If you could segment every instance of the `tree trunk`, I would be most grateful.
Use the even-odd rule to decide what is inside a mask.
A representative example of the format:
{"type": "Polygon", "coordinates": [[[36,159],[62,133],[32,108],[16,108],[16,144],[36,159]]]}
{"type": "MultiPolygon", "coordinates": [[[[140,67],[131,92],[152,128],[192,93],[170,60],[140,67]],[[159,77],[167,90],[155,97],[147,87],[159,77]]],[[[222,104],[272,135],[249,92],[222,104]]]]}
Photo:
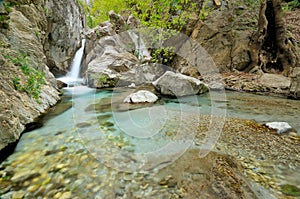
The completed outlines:
{"type": "Polygon", "coordinates": [[[296,49],[293,43],[292,39],[287,36],[285,25],[285,20],[283,16],[281,4],[281,0],[264,0],[261,5],[259,16],[258,26],[258,30],[251,39],[250,46],[252,63],[250,65],[246,70],[248,72],[252,72],[256,71],[266,73],[278,73],[289,77],[294,67],[299,67],[299,58],[297,54],[296,49]]]}

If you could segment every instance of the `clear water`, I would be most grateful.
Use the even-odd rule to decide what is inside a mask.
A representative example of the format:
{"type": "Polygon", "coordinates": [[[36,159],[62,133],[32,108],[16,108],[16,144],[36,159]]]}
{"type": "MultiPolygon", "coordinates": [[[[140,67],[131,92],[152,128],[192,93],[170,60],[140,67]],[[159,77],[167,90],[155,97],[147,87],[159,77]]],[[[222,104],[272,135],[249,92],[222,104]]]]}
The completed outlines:
{"type": "MultiPolygon", "coordinates": [[[[16,176],[21,176],[31,172],[39,173],[39,177],[35,177],[32,181],[24,180],[23,184],[25,191],[29,192],[36,186],[41,195],[47,194],[51,197],[64,191],[70,191],[80,198],[109,198],[119,190],[119,183],[128,178],[131,179],[129,186],[133,186],[139,180],[135,180],[136,171],[146,171],[150,169],[157,168],[170,164],[188,148],[193,144],[193,134],[196,130],[191,127],[187,128],[178,121],[178,117],[183,121],[188,119],[187,114],[211,114],[213,109],[212,105],[225,110],[228,117],[234,117],[255,120],[260,123],[275,121],[286,121],[300,133],[300,101],[261,96],[243,93],[227,92],[225,97],[211,102],[209,94],[181,98],[177,99],[163,98],[154,106],[148,107],[134,107],[121,103],[128,91],[116,91],[106,90],[98,91],[82,86],[65,89],[65,100],[57,108],[62,107],[71,102],[72,106],[59,114],[55,112],[48,114],[43,127],[23,134],[14,153],[1,166],[5,171],[13,170],[16,176]],[[60,183],[65,189],[60,189],[55,186],[60,183]],[[119,171],[125,172],[121,178],[119,171]],[[51,189],[55,190],[52,195],[51,189]],[[54,186],[49,190],[50,185],[54,186]],[[56,181],[61,178],[61,182],[56,181]]],[[[142,194],[150,194],[156,186],[152,185],[142,194]]],[[[132,189],[129,187],[125,187],[121,189],[132,189]]]]}

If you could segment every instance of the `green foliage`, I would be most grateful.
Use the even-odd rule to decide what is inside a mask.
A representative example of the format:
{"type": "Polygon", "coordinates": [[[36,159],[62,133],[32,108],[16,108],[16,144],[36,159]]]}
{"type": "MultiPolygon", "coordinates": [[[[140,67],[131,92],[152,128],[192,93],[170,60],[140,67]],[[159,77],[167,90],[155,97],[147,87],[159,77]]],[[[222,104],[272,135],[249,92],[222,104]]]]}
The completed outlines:
{"type": "Polygon", "coordinates": [[[15,89],[20,91],[24,91],[25,92],[33,98],[38,101],[40,93],[41,93],[41,87],[46,84],[44,72],[34,69],[29,63],[29,58],[25,53],[21,53],[16,56],[17,57],[5,56],[5,58],[9,60],[14,64],[20,67],[20,69],[24,75],[24,81],[22,81],[23,79],[22,77],[15,77],[13,80],[13,84],[15,89]]]}
{"type": "Polygon", "coordinates": [[[87,25],[90,27],[94,27],[105,21],[109,19],[108,13],[110,10],[114,10],[117,13],[122,13],[120,12],[124,9],[126,9],[126,4],[124,0],[92,0],[91,3],[91,7],[83,3],[84,7],[87,12],[87,25]]]}
{"type": "Polygon", "coordinates": [[[146,0],[142,1],[136,0],[126,0],[127,6],[131,8],[131,12],[132,12],[134,16],[141,20],[142,24],[148,27],[175,29],[180,30],[186,22],[188,18],[190,13],[194,12],[198,13],[201,6],[202,5],[191,0],[167,0],[163,1],[153,0],[146,0]]]}
{"type": "Polygon", "coordinates": [[[282,8],[283,12],[285,12],[293,10],[300,7],[300,2],[297,0],[293,0],[283,5],[282,8]]]}
{"type": "Polygon", "coordinates": [[[106,83],[108,78],[108,76],[104,74],[103,74],[99,77],[99,81],[102,83],[106,83]]]}
{"type": "Polygon", "coordinates": [[[5,9],[7,12],[11,12],[11,7],[13,6],[11,2],[4,2],[3,4],[5,9]]]}
{"type": "Polygon", "coordinates": [[[153,59],[152,60],[153,62],[163,64],[167,64],[169,63],[174,59],[175,55],[174,51],[172,47],[167,47],[163,48],[160,48],[153,51],[152,54],[153,59]]]}

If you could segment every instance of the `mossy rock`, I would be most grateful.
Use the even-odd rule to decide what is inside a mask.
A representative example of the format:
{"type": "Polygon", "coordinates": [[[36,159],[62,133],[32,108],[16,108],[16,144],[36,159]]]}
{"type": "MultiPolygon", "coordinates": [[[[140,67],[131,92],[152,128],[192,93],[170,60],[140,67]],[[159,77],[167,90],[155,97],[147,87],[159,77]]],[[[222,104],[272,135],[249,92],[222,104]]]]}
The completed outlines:
{"type": "Polygon", "coordinates": [[[115,126],[114,125],[114,123],[107,121],[103,122],[98,123],[102,126],[109,127],[115,126]]]}
{"type": "Polygon", "coordinates": [[[103,114],[105,115],[101,115],[97,116],[97,119],[101,121],[110,119],[112,116],[112,114],[103,114]]]}
{"type": "Polygon", "coordinates": [[[76,124],[76,127],[79,128],[85,128],[91,126],[91,124],[87,122],[84,122],[76,124]]]}
{"type": "Polygon", "coordinates": [[[300,188],[297,187],[293,185],[287,184],[283,185],[281,187],[282,194],[283,192],[285,195],[292,196],[300,196],[300,188]]]}

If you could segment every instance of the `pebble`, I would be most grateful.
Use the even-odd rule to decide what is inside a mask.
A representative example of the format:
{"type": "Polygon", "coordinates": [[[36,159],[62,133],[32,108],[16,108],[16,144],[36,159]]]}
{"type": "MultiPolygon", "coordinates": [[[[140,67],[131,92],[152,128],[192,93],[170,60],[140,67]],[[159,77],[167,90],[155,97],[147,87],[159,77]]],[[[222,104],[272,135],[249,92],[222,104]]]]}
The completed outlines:
{"type": "Polygon", "coordinates": [[[70,199],[72,197],[72,193],[70,192],[64,192],[60,197],[59,199],[70,199]]]}
{"type": "Polygon", "coordinates": [[[55,194],[53,198],[56,199],[61,199],[59,198],[63,195],[61,194],[63,193],[59,192],[55,194]]]}
{"type": "Polygon", "coordinates": [[[30,192],[34,192],[40,187],[37,185],[32,185],[26,189],[28,190],[26,191],[30,192]]]}
{"type": "Polygon", "coordinates": [[[25,195],[25,192],[23,191],[16,191],[18,192],[14,192],[12,195],[12,199],[23,199],[25,195]]]}

